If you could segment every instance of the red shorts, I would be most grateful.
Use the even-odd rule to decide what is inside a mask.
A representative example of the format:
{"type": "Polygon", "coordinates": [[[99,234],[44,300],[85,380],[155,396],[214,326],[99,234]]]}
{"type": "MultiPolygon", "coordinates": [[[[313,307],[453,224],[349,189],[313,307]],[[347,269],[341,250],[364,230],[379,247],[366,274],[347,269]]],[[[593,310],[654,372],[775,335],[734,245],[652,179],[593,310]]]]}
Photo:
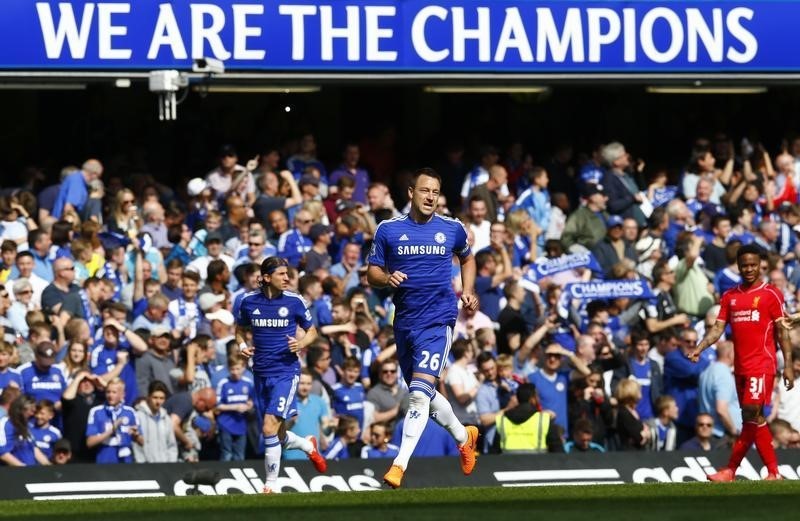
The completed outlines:
{"type": "Polygon", "coordinates": [[[749,375],[735,374],[736,389],[740,405],[770,405],[772,395],[774,380],[774,374],[749,375]]]}

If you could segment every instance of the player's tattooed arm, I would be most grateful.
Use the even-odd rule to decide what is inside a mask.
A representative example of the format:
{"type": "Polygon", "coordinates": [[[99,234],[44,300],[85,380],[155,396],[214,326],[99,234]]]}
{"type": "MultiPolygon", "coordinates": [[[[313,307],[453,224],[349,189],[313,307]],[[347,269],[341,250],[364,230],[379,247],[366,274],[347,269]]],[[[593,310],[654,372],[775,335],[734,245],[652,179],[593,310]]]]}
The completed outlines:
{"type": "Polygon", "coordinates": [[[726,323],[722,321],[717,320],[706,333],[703,339],[692,349],[687,354],[688,358],[693,362],[698,362],[701,352],[718,341],[724,331],[726,323]]]}
{"type": "Polygon", "coordinates": [[[778,329],[779,331],[779,343],[783,355],[784,361],[783,378],[784,384],[787,390],[791,390],[794,385],[795,376],[794,371],[791,340],[791,331],[782,327],[778,329]]]}

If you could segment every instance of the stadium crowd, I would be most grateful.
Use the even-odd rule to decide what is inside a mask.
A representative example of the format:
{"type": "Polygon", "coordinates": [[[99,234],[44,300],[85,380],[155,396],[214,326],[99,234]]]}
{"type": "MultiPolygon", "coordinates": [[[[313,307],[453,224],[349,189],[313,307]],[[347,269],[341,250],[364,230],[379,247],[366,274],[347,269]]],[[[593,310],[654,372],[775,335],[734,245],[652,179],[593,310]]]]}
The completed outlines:
{"type": "MultiPolygon", "coordinates": [[[[329,172],[316,155],[316,143],[309,133],[286,158],[272,148],[242,165],[234,146],[221,146],[215,168],[176,190],[150,175],[119,176],[96,159],[62,169],[60,183],[40,187],[41,175],[32,168],[22,186],[3,188],[0,205],[0,460],[9,465],[78,462],[159,462],[244,459],[263,451],[253,397],[253,379],[234,339],[239,303],[246,292],[259,291],[259,265],[275,254],[289,260],[292,290],[304,297],[320,336],[301,356],[303,368],[297,391],[299,415],[289,425],[300,436],[314,435],[327,459],[395,457],[408,394],[395,357],[392,292],[369,287],[364,261],[377,225],[406,211],[405,203],[361,166],[358,144],[345,145],[341,163],[329,172]]],[[[479,148],[475,164],[468,164],[463,146],[450,146],[438,170],[445,181],[436,211],[461,218],[476,257],[479,311],[459,313],[441,392],[448,397],[461,423],[480,426],[482,453],[642,450],[713,450],[730,445],[742,426],[733,375],[732,342],[723,339],[694,365],[685,355],[716,319],[720,295],[740,282],[735,256],[740,245],[756,243],[764,250],[763,277],[782,292],[789,312],[797,312],[800,161],[800,140],[784,144],[774,158],[762,147],[720,138],[696,140],[684,169],[673,172],[634,160],[621,142],[607,143],[580,157],[564,146],[539,167],[517,142],[501,155],[492,145],[479,148]]],[[[778,447],[800,447],[800,393],[776,385],[768,418],[778,447]]],[[[457,454],[455,442],[437,425],[430,421],[415,455],[457,454]]],[[[288,451],[286,458],[306,458],[301,451],[288,451]]],[[[458,294],[458,262],[451,277],[458,294]]]]}

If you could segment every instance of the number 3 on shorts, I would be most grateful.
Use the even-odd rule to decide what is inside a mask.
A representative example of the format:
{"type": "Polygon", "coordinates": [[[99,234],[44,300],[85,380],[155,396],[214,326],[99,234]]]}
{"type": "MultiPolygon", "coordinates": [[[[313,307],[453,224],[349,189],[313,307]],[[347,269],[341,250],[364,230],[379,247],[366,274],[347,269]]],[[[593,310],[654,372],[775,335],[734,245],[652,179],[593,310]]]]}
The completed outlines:
{"type": "Polygon", "coordinates": [[[432,371],[438,371],[441,363],[440,354],[436,352],[432,357],[429,351],[422,351],[422,360],[419,365],[419,367],[425,369],[429,369],[432,371]]]}
{"type": "Polygon", "coordinates": [[[286,398],[284,397],[280,397],[279,402],[277,409],[279,412],[283,412],[285,410],[286,404],[286,398]]]}

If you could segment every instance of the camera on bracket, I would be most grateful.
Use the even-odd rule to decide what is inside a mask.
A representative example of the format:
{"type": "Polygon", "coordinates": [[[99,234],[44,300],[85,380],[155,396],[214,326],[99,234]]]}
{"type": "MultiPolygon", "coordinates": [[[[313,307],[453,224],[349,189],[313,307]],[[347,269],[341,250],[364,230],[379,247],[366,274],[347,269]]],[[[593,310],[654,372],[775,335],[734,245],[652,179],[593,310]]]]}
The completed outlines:
{"type": "Polygon", "coordinates": [[[219,74],[223,74],[225,71],[225,66],[223,61],[214,58],[202,57],[193,60],[192,71],[198,73],[219,74]]]}

